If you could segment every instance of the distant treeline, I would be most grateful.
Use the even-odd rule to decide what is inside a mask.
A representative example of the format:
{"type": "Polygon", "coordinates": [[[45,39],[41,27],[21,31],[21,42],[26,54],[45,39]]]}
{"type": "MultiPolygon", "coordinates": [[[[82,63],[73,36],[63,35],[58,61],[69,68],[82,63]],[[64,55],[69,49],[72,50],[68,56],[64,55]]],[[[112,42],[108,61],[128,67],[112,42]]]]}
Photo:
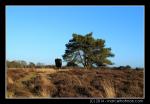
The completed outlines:
{"type": "Polygon", "coordinates": [[[6,64],[7,68],[53,68],[56,66],[54,65],[46,65],[42,63],[39,62],[35,64],[36,63],[32,62],[27,63],[26,61],[22,60],[18,60],[8,61],[7,59],[6,64]]]}
{"type": "MultiPolygon", "coordinates": [[[[56,65],[47,65],[40,62],[36,63],[32,62],[27,63],[26,61],[22,60],[18,60],[8,61],[7,59],[6,63],[6,67],[9,68],[57,68],[56,65]]],[[[74,67],[78,68],[80,67],[75,64],[71,62],[68,62],[66,65],[61,67],[62,69],[65,68],[71,67],[72,69],[73,67],[76,68],[74,67]]]]}
{"type": "MultiPolygon", "coordinates": [[[[27,63],[26,61],[22,60],[18,60],[8,61],[7,59],[6,63],[6,67],[9,68],[56,68],[56,65],[47,65],[39,62],[37,63],[31,62],[27,63]]],[[[62,68],[74,67],[75,69],[75,67],[78,68],[80,67],[76,64],[72,62],[68,62],[66,65],[61,67],[62,68]]]]}
{"type": "MultiPolygon", "coordinates": [[[[22,60],[18,60],[8,61],[7,59],[6,63],[6,67],[9,68],[56,68],[56,66],[54,65],[46,65],[42,63],[38,62],[38,63],[31,62],[27,63],[26,61],[22,60]]],[[[118,70],[127,69],[132,69],[141,70],[144,68],[135,67],[137,68],[132,68],[131,66],[127,65],[126,66],[112,67],[103,66],[98,68],[93,68],[96,69],[120,69],[118,70]]],[[[73,63],[68,63],[67,65],[62,67],[62,69],[69,68],[78,68],[83,69],[81,68],[85,69],[82,67],[78,66],[73,63]]]]}

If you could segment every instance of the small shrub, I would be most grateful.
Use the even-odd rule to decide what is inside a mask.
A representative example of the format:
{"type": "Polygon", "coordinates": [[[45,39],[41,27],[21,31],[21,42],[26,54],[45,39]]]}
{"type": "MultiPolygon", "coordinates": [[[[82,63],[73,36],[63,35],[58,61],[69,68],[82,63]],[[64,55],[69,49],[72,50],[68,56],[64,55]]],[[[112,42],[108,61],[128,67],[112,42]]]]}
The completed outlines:
{"type": "Polygon", "coordinates": [[[142,68],[140,68],[136,67],[135,70],[142,70],[142,68]]]}
{"type": "Polygon", "coordinates": [[[62,60],[58,58],[56,59],[55,60],[55,64],[57,68],[61,68],[62,64],[62,60]]]}
{"type": "Polygon", "coordinates": [[[67,67],[71,67],[70,66],[74,67],[78,66],[78,65],[71,61],[72,62],[68,62],[67,65],[67,67]]]}
{"type": "Polygon", "coordinates": [[[119,66],[117,69],[121,70],[126,68],[123,66],[119,66]]]}
{"type": "Polygon", "coordinates": [[[131,66],[130,65],[126,65],[127,70],[128,69],[131,69],[131,66]]]}

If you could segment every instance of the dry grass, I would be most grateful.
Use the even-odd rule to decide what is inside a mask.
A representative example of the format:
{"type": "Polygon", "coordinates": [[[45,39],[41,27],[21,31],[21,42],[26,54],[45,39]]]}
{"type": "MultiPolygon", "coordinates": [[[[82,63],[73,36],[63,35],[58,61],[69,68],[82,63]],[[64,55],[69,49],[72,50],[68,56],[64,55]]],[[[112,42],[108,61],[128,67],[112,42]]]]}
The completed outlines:
{"type": "Polygon", "coordinates": [[[7,84],[12,85],[14,84],[14,82],[11,77],[8,76],[7,79],[7,84]]]}
{"type": "Polygon", "coordinates": [[[108,98],[115,98],[116,96],[114,85],[111,80],[104,79],[100,81],[102,82],[101,83],[103,87],[105,92],[105,96],[108,98]]]}
{"type": "Polygon", "coordinates": [[[143,97],[143,70],[109,70],[105,69],[99,70],[92,70],[64,69],[60,70],[54,69],[8,69],[7,74],[7,90],[6,94],[8,98],[29,97],[27,98],[41,97],[45,97],[49,98],[54,97],[93,97],[109,98],[136,97],[143,97]]]}
{"type": "Polygon", "coordinates": [[[56,90],[55,87],[55,85],[50,81],[52,80],[48,80],[46,76],[42,75],[37,75],[37,77],[35,79],[34,86],[35,84],[34,90],[38,96],[45,97],[51,97],[54,90],[56,90]]]}

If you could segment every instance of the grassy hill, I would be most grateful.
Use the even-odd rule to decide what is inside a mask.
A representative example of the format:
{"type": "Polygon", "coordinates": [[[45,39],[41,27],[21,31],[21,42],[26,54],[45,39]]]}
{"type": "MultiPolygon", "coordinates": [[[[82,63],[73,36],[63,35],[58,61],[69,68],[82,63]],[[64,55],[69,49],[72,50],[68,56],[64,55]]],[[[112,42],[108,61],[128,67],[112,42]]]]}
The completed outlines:
{"type": "Polygon", "coordinates": [[[125,98],[134,97],[143,97],[143,87],[144,89],[143,80],[143,70],[133,70],[129,69],[119,70],[112,70],[108,69],[94,70],[72,69],[63,69],[59,70],[53,69],[8,69],[7,72],[7,80],[6,78],[7,86],[6,97],[9,98],[36,98],[34,97],[46,98],[71,97],[76,97],[74,98],[82,97],[86,98],[89,97],[110,98],[118,98],[127,97],[125,98]]]}

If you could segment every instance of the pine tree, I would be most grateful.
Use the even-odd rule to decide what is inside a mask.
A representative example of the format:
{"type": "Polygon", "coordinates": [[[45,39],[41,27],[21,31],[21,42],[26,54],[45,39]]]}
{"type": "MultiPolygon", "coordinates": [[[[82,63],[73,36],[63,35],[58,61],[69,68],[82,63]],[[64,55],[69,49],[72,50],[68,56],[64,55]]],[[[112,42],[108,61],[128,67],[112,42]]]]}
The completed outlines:
{"type": "Polygon", "coordinates": [[[94,66],[99,67],[107,64],[112,65],[113,63],[107,58],[110,57],[114,57],[114,55],[115,54],[111,53],[111,48],[105,48],[105,40],[101,39],[95,39],[92,37],[92,33],[93,32],[89,33],[84,36],[79,34],[73,33],[72,37],[74,38],[70,39],[68,44],[66,44],[66,48],[65,53],[63,56],[63,59],[67,62],[73,62],[78,65],[79,64],[80,64],[87,69],[88,69],[94,66]]]}

